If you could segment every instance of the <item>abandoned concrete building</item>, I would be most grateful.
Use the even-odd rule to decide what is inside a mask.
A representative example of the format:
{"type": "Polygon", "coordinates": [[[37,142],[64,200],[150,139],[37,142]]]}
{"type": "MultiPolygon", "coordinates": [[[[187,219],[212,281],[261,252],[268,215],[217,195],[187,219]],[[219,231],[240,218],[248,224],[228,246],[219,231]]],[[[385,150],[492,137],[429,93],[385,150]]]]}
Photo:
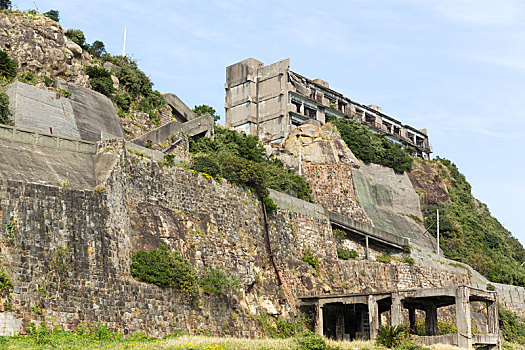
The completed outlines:
{"type": "Polygon", "coordinates": [[[462,285],[437,288],[418,289],[371,293],[360,293],[345,295],[302,296],[302,308],[309,308],[314,316],[316,333],[338,340],[375,339],[380,325],[389,325],[394,326],[402,324],[407,318],[411,334],[416,334],[416,309],[424,312],[425,336],[418,336],[418,342],[428,345],[443,343],[455,345],[467,349],[479,348],[488,349],[500,349],[498,317],[498,306],[497,293],[462,285]],[[454,306],[457,332],[453,334],[438,335],[438,308],[454,306]],[[472,327],[471,314],[474,303],[482,303],[485,328],[476,330],[472,327]]]}
{"type": "Polygon", "coordinates": [[[251,58],[226,67],[226,98],[225,102],[226,116],[226,125],[236,130],[256,135],[261,141],[281,143],[291,130],[309,120],[315,120],[323,124],[331,117],[350,118],[368,126],[374,131],[384,133],[388,140],[401,146],[413,147],[417,156],[428,160],[432,151],[426,129],[418,129],[402,123],[394,118],[383,113],[380,107],[372,105],[363,105],[329,88],[329,83],[319,79],[311,80],[290,70],[290,60],[288,59],[266,66],[260,61],[251,58]]]}

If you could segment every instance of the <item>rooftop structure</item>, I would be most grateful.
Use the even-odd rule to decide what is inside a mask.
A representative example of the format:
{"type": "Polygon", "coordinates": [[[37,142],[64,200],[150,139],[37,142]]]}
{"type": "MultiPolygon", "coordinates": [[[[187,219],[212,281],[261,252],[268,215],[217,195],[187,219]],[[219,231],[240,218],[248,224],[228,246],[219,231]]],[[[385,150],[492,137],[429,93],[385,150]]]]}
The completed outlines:
{"type": "Polygon", "coordinates": [[[323,124],[331,117],[349,118],[367,125],[373,130],[385,134],[388,140],[401,146],[409,146],[415,148],[415,155],[428,159],[432,151],[426,129],[419,129],[403,124],[398,120],[383,113],[379,107],[363,105],[329,88],[329,83],[319,79],[311,80],[290,70],[290,60],[288,59],[266,66],[261,62],[251,58],[226,67],[226,104],[226,125],[240,131],[255,135],[264,142],[282,142],[291,130],[309,120],[315,120],[323,124]]]}

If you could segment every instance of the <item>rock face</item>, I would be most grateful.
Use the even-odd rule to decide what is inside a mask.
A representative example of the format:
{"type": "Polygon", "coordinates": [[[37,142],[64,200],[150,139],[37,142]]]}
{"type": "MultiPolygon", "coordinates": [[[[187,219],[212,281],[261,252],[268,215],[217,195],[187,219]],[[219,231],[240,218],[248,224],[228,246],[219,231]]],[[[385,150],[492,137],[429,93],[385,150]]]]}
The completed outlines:
{"type": "Polygon", "coordinates": [[[303,162],[311,164],[334,164],[339,163],[352,165],[360,163],[338,134],[332,130],[330,124],[321,128],[312,124],[304,124],[292,130],[284,141],[281,146],[281,150],[286,150],[297,159],[299,158],[299,153],[301,150],[301,157],[303,162]]]}
{"type": "Polygon", "coordinates": [[[82,65],[88,63],[91,57],[87,52],[65,37],[65,30],[56,22],[44,16],[13,11],[9,16],[0,12],[0,49],[5,51],[19,62],[21,71],[31,71],[39,75],[46,75],[53,79],[58,78],[84,86],[88,86],[88,79],[83,70],[82,65]]]}
{"type": "Polygon", "coordinates": [[[450,200],[447,188],[447,186],[452,186],[442,172],[444,171],[442,167],[434,165],[430,162],[420,161],[416,159],[413,164],[413,169],[408,175],[415,189],[419,195],[422,208],[423,211],[429,206],[447,202],[450,200]]]}
{"type": "Polygon", "coordinates": [[[328,124],[322,127],[311,124],[304,124],[291,131],[280,147],[275,153],[278,158],[297,172],[299,171],[299,154],[301,154],[301,169],[302,175],[310,184],[315,202],[330,210],[350,217],[355,220],[369,224],[372,224],[357,201],[355,195],[352,180],[352,172],[354,167],[358,167],[359,162],[335,130],[328,124]]]}

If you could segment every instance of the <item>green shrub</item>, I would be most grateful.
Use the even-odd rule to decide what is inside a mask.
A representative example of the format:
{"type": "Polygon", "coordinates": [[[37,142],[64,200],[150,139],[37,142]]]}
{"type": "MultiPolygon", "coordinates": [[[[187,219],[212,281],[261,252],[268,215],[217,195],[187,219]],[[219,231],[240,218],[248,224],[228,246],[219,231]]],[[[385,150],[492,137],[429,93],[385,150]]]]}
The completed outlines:
{"type": "Polygon", "coordinates": [[[84,69],[85,73],[89,76],[90,86],[91,84],[92,89],[105,95],[109,96],[114,93],[113,82],[111,78],[111,73],[102,67],[95,65],[93,66],[89,66],[84,69]]]}
{"type": "Polygon", "coordinates": [[[339,259],[344,260],[356,259],[359,255],[357,251],[353,249],[342,248],[338,248],[337,250],[337,254],[339,259]]]}
{"type": "Polygon", "coordinates": [[[378,334],[376,340],[377,344],[385,346],[389,348],[393,348],[401,345],[401,344],[410,340],[410,335],[405,325],[401,324],[396,326],[380,326],[378,330],[378,334]]]}
{"type": "Polygon", "coordinates": [[[61,88],[57,88],[56,90],[58,93],[60,95],[66,98],[69,98],[71,96],[71,92],[67,90],[61,88]]]}
{"type": "Polygon", "coordinates": [[[18,79],[21,82],[28,84],[34,83],[36,79],[36,75],[31,71],[26,71],[19,74],[18,79]]]}
{"type": "MultiPolygon", "coordinates": [[[[270,212],[274,205],[268,197],[268,188],[288,193],[302,199],[312,201],[312,196],[310,186],[303,178],[284,168],[281,162],[266,159],[264,146],[254,136],[215,126],[215,138],[202,137],[196,140],[190,138],[190,153],[199,156],[206,156],[214,161],[220,168],[220,176],[231,182],[251,189],[264,200],[270,212]]],[[[209,169],[207,173],[212,174],[209,169]]]]}
{"type": "Polygon", "coordinates": [[[10,10],[12,6],[11,0],[0,0],[0,10],[10,10]]]}
{"type": "Polygon", "coordinates": [[[115,102],[120,109],[125,112],[129,112],[130,110],[131,105],[132,101],[132,98],[127,92],[123,91],[124,92],[119,92],[115,98],[115,102]]]}
{"type": "Polygon", "coordinates": [[[60,17],[59,15],[59,11],[57,10],[51,10],[43,14],[45,16],[57,22],[59,22],[60,17]]]}
{"type": "Polygon", "coordinates": [[[214,119],[215,123],[216,122],[220,119],[220,115],[217,115],[215,110],[213,107],[206,105],[198,105],[200,106],[195,106],[193,110],[195,113],[197,117],[204,115],[207,113],[211,115],[214,119]]]}
{"type": "Polygon", "coordinates": [[[51,78],[47,76],[43,76],[43,80],[45,85],[47,86],[45,87],[49,87],[53,86],[54,82],[51,78]]]}
{"type": "Polygon", "coordinates": [[[18,66],[18,62],[15,60],[10,58],[8,54],[4,51],[0,50],[0,77],[3,78],[7,79],[9,81],[14,78],[17,74],[18,66]]]}
{"type": "Polygon", "coordinates": [[[329,121],[336,126],[339,133],[344,141],[354,154],[358,158],[367,163],[374,163],[383,165],[394,169],[397,173],[401,173],[411,171],[413,160],[408,153],[397,145],[388,141],[384,135],[372,132],[368,127],[350,119],[336,118],[329,118],[329,121]]]}
{"type": "Polygon", "coordinates": [[[415,262],[414,258],[407,254],[403,255],[403,261],[411,265],[413,265],[415,262]]]}
{"type": "Polygon", "coordinates": [[[221,175],[221,170],[218,164],[215,160],[208,156],[196,156],[192,159],[191,168],[197,171],[208,174],[214,177],[220,175],[221,175]]]}
{"type": "Polygon", "coordinates": [[[488,283],[486,287],[487,290],[490,291],[494,291],[496,290],[495,286],[490,283],[488,283]]]}
{"type": "Polygon", "coordinates": [[[319,268],[319,261],[317,257],[313,254],[309,246],[303,250],[303,255],[301,259],[301,260],[309,265],[316,270],[319,268]]]}
{"type": "Polygon", "coordinates": [[[178,252],[170,252],[169,247],[165,244],[161,244],[158,248],[150,251],[140,250],[133,253],[131,263],[131,275],[138,280],[144,282],[154,284],[162,288],[172,288],[186,295],[192,299],[198,298],[198,276],[192,264],[181,256],[178,252]]]}
{"type": "Polygon", "coordinates": [[[98,41],[93,42],[93,44],[89,46],[88,51],[92,56],[96,57],[100,57],[104,54],[106,53],[105,46],[103,42],[96,40],[98,41]]]}
{"type": "Polygon", "coordinates": [[[341,241],[347,239],[347,234],[344,230],[338,229],[333,229],[332,232],[335,238],[341,241]]]}
{"type": "Polygon", "coordinates": [[[135,98],[141,96],[148,97],[152,92],[152,87],[153,85],[149,78],[141,71],[138,68],[135,64],[126,64],[122,66],[120,71],[115,74],[119,80],[121,86],[125,88],[128,93],[135,98]]]}
{"type": "Polygon", "coordinates": [[[499,324],[501,333],[506,341],[513,342],[521,344],[525,344],[525,318],[519,316],[513,312],[505,309],[502,305],[498,305],[499,317],[499,324]]]}
{"type": "Polygon", "coordinates": [[[81,30],[77,29],[68,29],[66,32],[65,36],[78,45],[83,49],[86,50],[88,49],[88,45],[86,42],[84,33],[81,30]]]}
{"type": "Polygon", "coordinates": [[[206,274],[200,279],[199,283],[204,292],[210,293],[221,294],[228,294],[235,293],[239,289],[240,285],[239,281],[229,270],[225,269],[218,269],[211,267],[209,267],[206,272],[206,274]]]}
{"type": "Polygon", "coordinates": [[[299,350],[330,350],[331,348],[326,342],[324,338],[320,335],[313,333],[307,333],[303,335],[296,338],[297,345],[299,346],[299,350]]]}
{"type": "Polygon", "coordinates": [[[8,125],[12,123],[11,118],[10,120],[11,113],[9,109],[9,96],[4,92],[0,92],[0,124],[8,125]]]}
{"type": "Polygon", "coordinates": [[[381,262],[387,264],[391,262],[391,258],[389,254],[386,252],[384,252],[376,258],[376,261],[381,262]]]}
{"type": "Polygon", "coordinates": [[[440,231],[441,239],[440,246],[446,258],[468,264],[492,282],[525,286],[525,250],[522,244],[492,216],[486,206],[475,199],[471,193],[471,186],[453,163],[446,159],[438,158],[430,164],[439,170],[449,183],[448,190],[450,197],[450,202],[428,207],[425,213],[425,226],[430,227],[428,231],[431,235],[436,235],[436,225],[431,226],[436,220],[436,210],[439,209],[440,215],[440,231]]]}

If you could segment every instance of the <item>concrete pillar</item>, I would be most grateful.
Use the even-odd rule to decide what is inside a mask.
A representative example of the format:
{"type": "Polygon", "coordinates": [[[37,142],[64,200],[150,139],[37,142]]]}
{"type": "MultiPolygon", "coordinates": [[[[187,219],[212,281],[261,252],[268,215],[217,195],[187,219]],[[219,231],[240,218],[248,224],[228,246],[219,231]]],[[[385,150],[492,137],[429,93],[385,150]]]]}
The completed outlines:
{"type": "Polygon", "coordinates": [[[498,326],[499,321],[498,316],[499,318],[498,311],[498,305],[497,301],[493,301],[495,302],[488,302],[487,305],[488,327],[487,333],[490,334],[494,335],[498,335],[498,334],[499,324],[498,326]]]}
{"type": "Polygon", "coordinates": [[[371,259],[370,258],[369,253],[369,237],[367,236],[365,236],[365,255],[367,260],[371,259]]]}
{"type": "Polygon", "coordinates": [[[400,296],[398,292],[393,292],[392,295],[392,301],[390,313],[391,319],[390,325],[392,326],[396,326],[401,324],[402,322],[402,305],[400,296]]]}
{"type": "Polygon", "coordinates": [[[438,308],[434,305],[430,305],[426,307],[425,308],[425,334],[428,336],[434,336],[438,335],[437,309],[438,308]]]}
{"type": "Polygon", "coordinates": [[[456,291],[456,319],[458,342],[458,346],[469,350],[473,349],[472,344],[471,319],[471,314],[469,298],[469,289],[464,286],[459,286],[456,291]]]}
{"type": "Polygon", "coordinates": [[[343,340],[344,338],[344,316],[341,310],[337,313],[336,324],[336,340],[343,340]]]}
{"type": "Polygon", "coordinates": [[[411,334],[416,334],[416,317],[415,308],[411,307],[409,307],[409,330],[411,334]]]}
{"type": "Polygon", "coordinates": [[[375,299],[375,296],[369,294],[368,299],[369,323],[370,331],[370,340],[375,340],[377,336],[377,331],[379,327],[379,320],[378,305],[375,299]]]}
{"type": "Polygon", "coordinates": [[[319,301],[318,301],[316,305],[316,312],[315,329],[315,333],[321,335],[323,335],[323,308],[319,301]]]}

